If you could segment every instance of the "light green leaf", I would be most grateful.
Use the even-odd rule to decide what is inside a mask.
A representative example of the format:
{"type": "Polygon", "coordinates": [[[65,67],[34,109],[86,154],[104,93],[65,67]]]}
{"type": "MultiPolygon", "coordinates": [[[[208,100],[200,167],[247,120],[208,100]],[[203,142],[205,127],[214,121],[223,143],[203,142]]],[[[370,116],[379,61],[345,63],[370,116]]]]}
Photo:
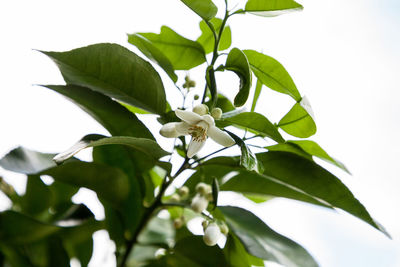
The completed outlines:
{"type": "Polygon", "coordinates": [[[203,48],[200,43],[185,38],[178,34],[170,28],[166,26],[162,26],[160,34],[150,33],[137,33],[141,36],[145,38],[165,56],[170,62],[175,70],[188,70],[201,64],[206,61],[205,53],[203,48]]]}
{"type": "Polygon", "coordinates": [[[231,267],[251,267],[251,265],[248,258],[248,255],[244,248],[242,243],[232,234],[230,233],[227,237],[226,245],[225,246],[223,250],[226,258],[231,267]]]}
{"type": "Polygon", "coordinates": [[[262,166],[258,164],[258,161],[256,157],[243,140],[234,134],[230,132],[227,131],[230,136],[234,139],[237,145],[241,148],[240,165],[243,166],[246,170],[251,171],[262,172],[262,166]]]}
{"type": "Polygon", "coordinates": [[[238,237],[248,252],[257,257],[267,260],[276,262],[289,267],[295,267],[302,266],[313,267],[318,265],[309,253],[297,243],[279,234],[266,225],[266,224],[252,213],[242,208],[228,206],[220,207],[219,208],[224,215],[227,223],[230,228],[238,237]]]}
{"type": "Polygon", "coordinates": [[[252,112],[254,111],[259,97],[261,92],[262,87],[262,83],[257,79],[256,87],[255,90],[252,104],[251,111],[252,112]]]}
{"type": "MultiPolygon", "coordinates": [[[[196,40],[203,46],[206,54],[213,52],[215,43],[214,35],[205,21],[201,21],[200,24],[200,29],[202,33],[200,37],[196,40]]],[[[220,51],[228,49],[231,45],[231,30],[229,26],[225,26],[222,33],[219,43],[218,51],[220,51]]],[[[217,34],[220,30],[222,25],[223,20],[218,18],[214,18],[210,20],[210,22],[213,26],[217,34]]]]}
{"type": "Polygon", "coordinates": [[[301,99],[300,93],[299,93],[295,84],[290,76],[283,66],[277,61],[273,58],[253,50],[244,50],[245,55],[246,55],[249,62],[252,70],[256,77],[265,85],[271,89],[288,95],[297,101],[300,101],[301,99]]]}
{"type": "Polygon", "coordinates": [[[176,83],[178,78],[174,71],[174,69],[171,63],[167,57],[155,46],[148,40],[139,33],[135,33],[137,34],[128,34],[128,42],[137,47],[144,55],[164,69],[164,70],[175,83],[176,83]]]}
{"type": "Polygon", "coordinates": [[[278,126],[280,128],[286,132],[296,137],[305,138],[309,137],[315,134],[317,130],[315,122],[311,114],[300,104],[296,103],[286,115],[279,121],[278,126]]]}
{"type": "Polygon", "coordinates": [[[165,112],[166,106],[166,99],[163,85],[160,77],[151,64],[141,58],[127,49],[119,45],[115,44],[103,43],[80,48],[65,52],[41,52],[50,57],[58,66],[66,82],[69,84],[86,87],[121,101],[141,108],[154,113],[161,114],[165,112]]]}
{"type": "Polygon", "coordinates": [[[138,241],[142,244],[150,245],[153,244],[163,244],[167,246],[173,241],[175,234],[175,230],[170,219],[163,219],[156,216],[151,219],[149,223],[143,231],[139,234],[138,241]]]}
{"type": "Polygon", "coordinates": [[[240,82],[239,91],[234,100],[234,106],[239,107],[246,103],[249,93],[251,85],[251,80],[252,76],[250,70],[250,66],[245,54],[238,48],[233,48],[229,53],[225,65],[225,69],[235,72],[240,78],[240,82]]]}
{"type": "Polygon", "coordinates": [[[117,102],[104,95],[84,87],[69,85],[65,86],[57,85],[45,85],[45,87],[55,91],[63,95],[90,115],[108,130],[112,135],[142,137],[155,140],[151,133],[139,119],[132,113],[127,110],[127,109],[117,102]]]}
{"type": "Polygon", "coordinates": [[[217,7],[214,4],[211,0],[200,0],[202,1],[194,0],[181,0],[182,2],[200,16],[202,19],[207,20],[214,18],[218,11],[217,7]]]}
{"type": "Polygon", "coordinates": [[[257,134],[268,137],[275,141],[279,143],[285,142],[285,141],[279,132],[276,126],[273,125],[267,118],[262,115],[258,113],[252,112],[244,112],[233,116],[232,117],[224,116],[224,118],[217,122],[218,125],[225,127],[229,125],[233,125],[240,128],[244,128],[255,134],[257,134]]]}
{"type": "Polygon", "coordinates": [[[296,11],[301,11],[303,8],[303,6],[292,0],[281,0],[277,1],[261,0],[248,0],[245,7],[245,11],[257,15],[267,17],[272,17],[296,11]]]}
{"type": "Polygon", "coordinates": [[[70,148],[67,150],[55,156],[53,160],[58,164],[59,164],[70,158],[83,149],[90,147],[93,147],[105,145],[125,145],[137,150],[141,151],[156,160],[164,156],[169,155],[169,153],[163,150],[155,141],[148,139],[123,136],[106,137],[101,135],[91,134],[84,137],[70,148]]]}

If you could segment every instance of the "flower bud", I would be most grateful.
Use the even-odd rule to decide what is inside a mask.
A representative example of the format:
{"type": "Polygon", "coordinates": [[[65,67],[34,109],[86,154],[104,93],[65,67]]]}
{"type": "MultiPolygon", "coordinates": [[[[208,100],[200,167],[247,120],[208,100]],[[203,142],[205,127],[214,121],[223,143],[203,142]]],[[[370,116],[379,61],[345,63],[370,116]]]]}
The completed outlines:
{"type": "Polygon", "coordinates": [[[170,201],[173,202],[179,202],[181,199],[179,195],[175,193],[171,196],[170,201]]]}
{"type": "Polygon", "coordinates": [[[197,95],[194,95],[194,100],[198,100],[200,98],[199,95],[195,94],[197,95]]]}
{"type": "Polygon", "coordinates": [[[193,112],[197,113],[197,114],[202,116],[203,115],[207,114],[209,110],[208,108],[209,107],[204,104],[200,104],[194,107],[193,108],[193,112]]]}
{"type": "Polygon", "coordinates": [[[213,196],[212,192],[210,192],[205,195],[205,196],[208,201],[213,201],[213,196]]]}
{"type": "Polygon", "coordinates": [[[207,246],[212,246],[216,245],[221,235],[221,232],[219,226],[215,223],[210,223],[208,227],[206,228],[204,233],[203,240],[207,246]]]}
{"type": "Polygon", "coordinates": [[[194,80],[190,80],[188,83],[188,86],[191,87],[195,87],[196,86],[196,82],[194,80]]]}
{"type": "Polygon", "coordinates": [[[182,187],[178,189],[178,194],[183,198],[187,197],[189,193],[189,188],[186,186],[182,186],[182,187]]]}
{"type": "Polygon", "coordinates": [[[185,77],[185,81],[188,82],[191,80],[189,75],[186,75],[185,77]]]}
{"type": "Polygon", "coordinates": [[[196,194],[194,198],[192,199],[191,206],[192,210],[198,213],[200,213],[204,211],[207,207],[209,202],[205,197],[199,194],[196,194]]]}
{"type": "Polygon", "coordinates": [[[173,221],[173,225],[175,229],[179,229],[183,226],[184,222],[183,218],[181,217],[182,218],[177,218],[173,221]]]}
{"type": "Polygon", "coordinates": [[[225,235],[227,235],[229,233],[229,229],[227,225],[226,224],[222,224],[220,227],[221,233],[225,235]]]}
{"type": "Polygon", "coordinates": [[[176,130],[175,125],[176,127],[176,123],[173,122],[171,123],[164,124],[160,130],[160,135],[161,135],[168,138],[173,138],[179,136],[179,134],[176,130]]]}
{"type": "Polygon", "coordinates": [[[217,120],[221,118],[222,114],[222,110],[219,108],[214,108],[213,110],[212,108],[211,115],[212,117],[217,120]]]}
{"type": "Polygon", "coordinates": [[[204,195],[205,195],[211,192],[212,191],[211,186],[202,182],[201,182],[196,185],[196,190],[199,194],[204,195]]]}
{"type": "Polygon", "coordinates": [[[209,224],[210,223],[206,220],[205,219],[202,223],[203,230],[205,231],[205,230],[209,224]]]}

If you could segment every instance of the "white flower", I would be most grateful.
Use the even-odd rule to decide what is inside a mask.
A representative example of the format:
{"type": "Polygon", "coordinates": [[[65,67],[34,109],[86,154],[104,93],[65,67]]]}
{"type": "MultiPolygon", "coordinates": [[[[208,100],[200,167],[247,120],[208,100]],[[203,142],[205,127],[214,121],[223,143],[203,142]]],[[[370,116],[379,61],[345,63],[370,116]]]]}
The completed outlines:
{"type": "Polygon", "coordinates": [[[200,213],[204,211],[207,207],[209,203],[209,202],[206,197],[198,193],[198,194],[194,195],[196,196],[192,199],[191,206],[192,210],[198,213],[200,213]]]}
{"type": "Polygon", "coordinates": [[[176,116],[182,120],[182,122],[173,122],[165,124],[160,130],[160,134],[165,137],[174,138],[185,135],[191,135],[192,137],[188,147],[187,156],[190,158],[197,154],[204,145],[207,138],[207,136],[213,139],[214,141],[223,146],[228,147],[236,143],[235,142],[230,135],[216,127],[214,120],[209,114],[201,115],[197,114],[197,113],[185,110],[179,110],[179,109],[175,111],[176,116]]]}
{"type": "Polygon", "coordinates": [[[221,231],[219,227],[216,223],[210,223],[204,232],[203,240],[207,246],[212,246],[216,245],[218,241],[221,236],[221,231]]]}

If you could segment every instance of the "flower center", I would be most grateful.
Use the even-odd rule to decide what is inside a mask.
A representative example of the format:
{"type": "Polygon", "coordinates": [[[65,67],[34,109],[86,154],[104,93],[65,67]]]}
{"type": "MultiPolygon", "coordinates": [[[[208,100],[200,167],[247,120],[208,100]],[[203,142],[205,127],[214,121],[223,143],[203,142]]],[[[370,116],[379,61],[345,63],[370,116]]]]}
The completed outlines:
{"type": "Polygon", "coordinates": [[[189,133],[192,137],[194,141],[205,141],[206,139],[206,128],[204,128],[198,125],[194,125],[189,128],[189,133]]]}

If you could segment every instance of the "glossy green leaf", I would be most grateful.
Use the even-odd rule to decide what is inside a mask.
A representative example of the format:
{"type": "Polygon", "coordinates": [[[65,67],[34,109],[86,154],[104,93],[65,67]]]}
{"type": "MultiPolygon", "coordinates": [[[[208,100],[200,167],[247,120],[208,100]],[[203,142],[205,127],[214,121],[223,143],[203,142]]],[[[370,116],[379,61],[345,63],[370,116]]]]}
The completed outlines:
{"type": "Polygon", "coordinates": [[[306,109],[304,109],[302,105],[297,102],[286,115],[279,121],[278,126],[280,128],[289,134],[296,137],[305,138],[309,137],[315,134],[317,130],[315,122],[312,116],[306,109]]]}
{"type": "Polygon", "coordinates": [[[215,17],[218,11],[217,7],[214,4],[211,0],[200,0],[202,1],[194,0],[181,0],[182,2],[197,14],[203,19],[206,20],[210,20],[215,17]]]}
{"type": "Polygon", "coordinates": [[[178,34],[170,28],[166,26],[162,26],[160,34],[150,33],[137,33],[141,36],[145,38],[164,55],[170,62],[175,70],[188,70],[201,64],[206,61],[205,54],[204,50],[200,43],[188,39],[178,34]]]}
{"type": "Polygon", "coordinates": [[[230,233],[227,237],[227,240],[225,246],[223,250],[226,258],[228,262],[231,267],[251,267],[251,265],[248,258],[248,255],[242,243],[234,236],[230,233]]]}
{"type": "Polygon", "coordinates": [[[251,171],[262,172],[262,168],[258,163],[258,161],[256,157],[246,144],[241,138],[230,132],[227,133],[235,140],[235,141],[237,145],[241,148],[240,165],[242,166],[249,171],[251,171]]]}
{"type": "MultiPolygon", "coordinates": [[[[200,29],[202,33],[200,37],[196,40],[203,46],[206,54],[213,52],[215,44],[215,40],[213,32],[211,30],[205,21],[201,21],[200,24],[200,29]]],[[[219,43],[218,49],[219,51],[228,49],[231,45],[231,30],[229,26],[225,26],[222,33],[219,43]]],[[[223,20],[218,18],[214,18],[210,20],[210,22],[213,26],[218,36],[218,34],[222,25],[223,20]]]]}
{"type": "Polygon", "coordinates": [[[104,95],[84,87],[69,85],[65,86],[57,85],[45,85],[45,87],[55,91],[66,97],[90,115],[108,130],[112,135],[142,137],[155,140],[150,132],[140,120],[132,113],[127,110],[127,109],[117,102],[104,95]]]}
{"type": "Polygon", "coordinates": [[[261,92],[262,87],[262,83],[257,79],[256,87],[255,90],[252,104],[251,111],[252,112],[254,112],[257,102],[261,92]]]}
{"type": "Polygon", "coordinates": [[[289,267],[307,266],[308,267],[318,266],[318,265],[309,253],[297,243],[279,234],[266,225],[266,224],[252,213],[244,209],[236,207],[225,206],[219,208],[225,216],[226,221],[232,232],[234,232],[238,237],[248,252],[257,257],[267,260],[276,262],[289,267]]]}
{"type": "Polygon", "coordinates": [[[51,193],[48,186],[46,186],[40,178],[40,176],[34,175],[27,176],[28,177],[25,195],[21,198],[21,204],[23,212],[32,215],[36,215],[48,209],[50,205],[51,201],[51,193]]]}
{"type": "Polygon", "coordinates": [[[273,140],[279,143],[281,143],[285,141],[279,132],[276,126],[271,123],[267,118],[262,115],[258,113],[252,112],[245,112],[238,114],[231,117],[223,116],[225,117],[216,123],[220,126],[225,126],[232,125],[236,126],[240,128],[244,128],[255,134],[260,135],[271,138],[273,140]]]}
{"type": "Polygon", "coordinates": [[[245,54],[238,48],[233,48],[229,53],[225,65],[225,69],[235,72],[239,76],[240,80],[239,92],[235,97],[234,101],[234,105],[237,107],[243,106],[247,101],[251,85],[251,80],[252,76],[250,70],[250,66],[245,54]]]}
{"type": "Polygon", "coordinates": [[[350,174],[349,170],[345,166],[344,164],[328,155],[316,142],[309,140],[291,140],[284,144],[279,144],[267,147],[268,150],[273,151],[282,151],[291,152],[297,154],[306,158],[312,160],[312,156],[317,157],[338,167],[350,174]]]}
{"type": "Polygon", "coordinates": [[[125,173],[119,169],[98,163],[92,163],[77,161],[73,162],[69,162],[59,166],[45,170],[39,174],[49,175],[56,179],[54,180],[80,187],[85,187],[91,189],[97,193],[99,197],[112,203],[117,204],[121,203],[129,194],[129,182],[125,173]]]}
{"type": "Polygon", "coordinates": [[[11,171],[26,174],[34,174],[46,169],[53,167],[56,165],[52,160],[55,154],[42,153],[30,150],[23,147],[19,147],[6,154],[0,161],[0,166],[5,169],[11,171]]]}
{"type": "Polygon", "coordinates": [[[65,80],[69,84],[86,87],[121,101],[144,109],[151,112],[160,114],[164,113],[166,106],[166,99],[163,85],[159,75],[149,63],[127,49],[119,45],[115,44],[103,43],[80,48],[65,52],[41,52],[53,59],[58,66],[65,80]]]}
{"type": "Polygon", "coordinates": [[[300,93],[299,93],[295,84],[290,76],[283,66],[277,61],[273,58],[253,50],[244,50],[245,55],[246,55],[250,65],[251,69],[259,81],[271,89],[288,95],[297,101],[300,101],[301,99],[300,93]]]}
{"type": "Polygon", "coordinates": [[[174,71],[174,69],[171,63],[167,57],[155,46],[148,40],[139,33],[134,33],[136,34],[128,34],[128,42],[135,46],[148,58],[159,65],[168,75],[175,83],[177,82],[178,78],[174,71]]]}
{"type": "Polygon", "coordinates": [[[292,0],[281,0],[277,1],[261,0],[248,0],[245,7],[245,11],[257,15],[267,17],[272,17],[296,11],[301,11],[303,8],[303,6],[292,0]]]}
{"type": "Polygon", "coordinates": [[[335,207],[342,209],[366,222],[387,235],[388,235],[384,228],[377,223],[370,215],[363,205],[359,202],[345,185],[335,176],[320,166],[313,162],[295,154],[284,152],[277,152],[271,151],[269,152],[257,154],[257,159],[264,165],[264,175],[272,177],[301,190],[308,194],[329,204],[335,207]]]}
{"type": "Polygon", "coordinates": [[[124,136],[105,137],[105,136],[95,134],[91,134],[84,137],[70,148],[54,157],[54,161],[59,164],[70,158],[76,154],[80,151],[86,148],[107,145],[125,145],[142,152],[153,158],[155,161],[162,157],[170,154],[162,149],[155,141],[149,139],[124,136]]]}
{"type": "Polygon", "coordinates": [[[170,219],[163,219],[156,216],[152,218],[148,224],[138,237],[138,241],[142,244],[163,244],[167,246],[174,240],[175,230],[170,219]]]}
{"type": "MultiPolygon", "coordinates": [[[[218,94],[216,103],[216,107],[221,108],[221,109],[223,112],[227,112],[231,111],[235,109],[234,105],[232,104],[230,100],[221,94],[218,94]]],[[[211,100],[210,100],[205,103],[209,108],[210,110],[212,104],[211,100]]]]}

